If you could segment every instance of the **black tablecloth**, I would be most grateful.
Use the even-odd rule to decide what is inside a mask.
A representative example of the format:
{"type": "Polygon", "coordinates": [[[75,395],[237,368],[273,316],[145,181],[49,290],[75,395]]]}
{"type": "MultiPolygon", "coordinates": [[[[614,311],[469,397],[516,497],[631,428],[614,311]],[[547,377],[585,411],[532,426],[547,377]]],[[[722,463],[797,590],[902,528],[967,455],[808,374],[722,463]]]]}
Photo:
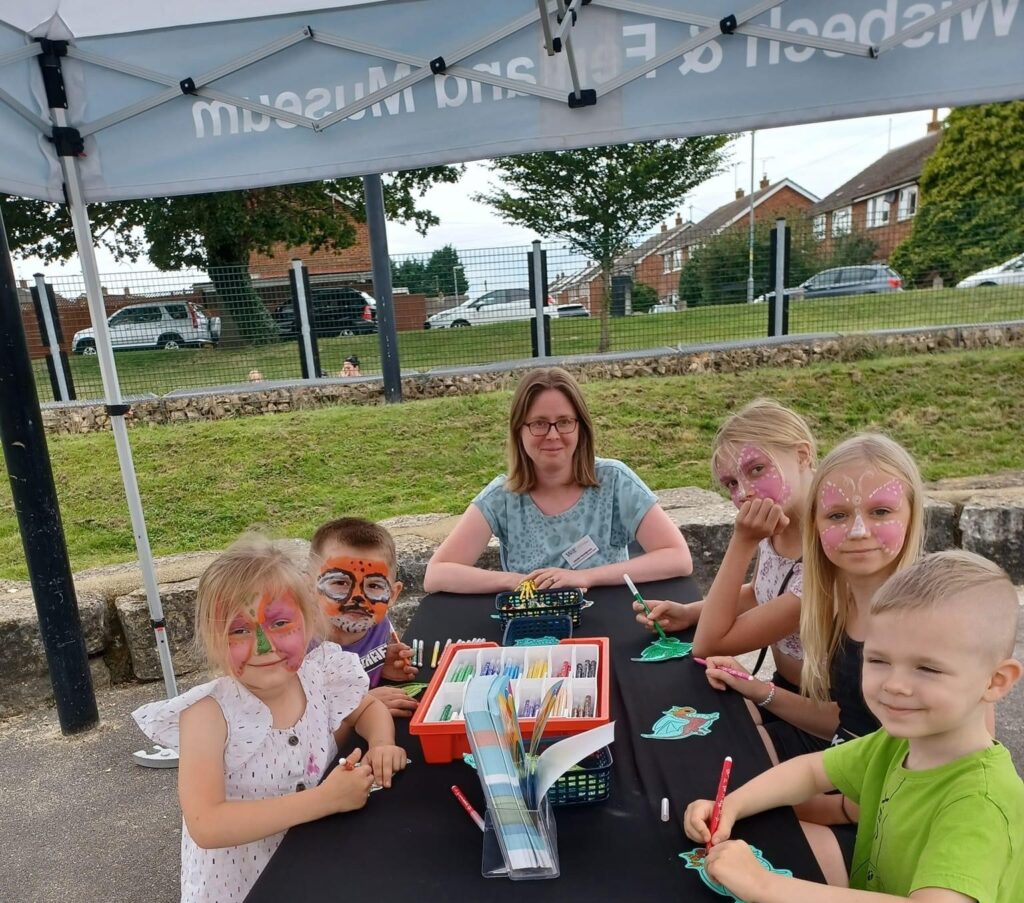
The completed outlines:
{"type": "MultiPolygon", "coordinates": [[[[527,892],[532,900],[666,900],[721,901],[677,855],[696,846],[682,834],[681,817],[689,800],[714,796],[724,755],[733,756],[731,787],[735,788],[769,766],[769,759],[739,695],[713,691],[692,657],[657,663],[633,662],[652,637],[636,624],[624,586],[590,589],[595,605],[585,611],[574,636],[608,636],[612,639],[611,714],[616,723],[611,798],[602,804],[555,809],[561,878],[527,883],[500,878],[484,879],[480,873],[482,834],[457,803],[449,788],[457,783],[482,815],[484,799],[476,774],[460,760],[446,765],[425,765],[418,739],[408,735],[408,720],[397,720],[397,737],[413,761],[388,790],[374,793],[364,809],[292,828],[247,898],[248,903],[376,898],[477,901],[521,900],[527,892]],[[672,740],[641,739],[669,707],[686,705],[721,713],[709,736],[672,740]],[[661,798],[671,799],[671,822],[660,822],[661,798]]],[[[405,636],[425,640],[424,681],[430,678],[429,658],[435,639],[482,636],[500,641],[500,624],[488,616],[494,611],[493,598],[437,594],[425,597],[405,636]]],[[[761,848],[774,865],[791,869],[797,877],[823,880],[791,810],[777,810],[741,822],[734,834],[761,848]]],[[[699,599],[699,589],[690,578],[641,585],[645,598],[699,599]]]]}

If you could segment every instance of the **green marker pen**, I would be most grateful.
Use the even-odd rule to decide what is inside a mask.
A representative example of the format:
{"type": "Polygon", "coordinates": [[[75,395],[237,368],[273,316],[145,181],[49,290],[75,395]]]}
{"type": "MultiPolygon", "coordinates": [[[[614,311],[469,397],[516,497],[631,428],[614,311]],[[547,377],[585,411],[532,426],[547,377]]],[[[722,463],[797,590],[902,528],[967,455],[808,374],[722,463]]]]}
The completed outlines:
{"type": "MultiPolygon", "coordinates": [[[[631,592],[634,598],[643,608],[649,618],[652,612],[646,602],[640,594],[628,574],[623,574],[624,581],[631,592]]],[[[666,639],[667,636],[660,624],[654,621],[654,625],[658,633],[662,639],[666,639]]]]}

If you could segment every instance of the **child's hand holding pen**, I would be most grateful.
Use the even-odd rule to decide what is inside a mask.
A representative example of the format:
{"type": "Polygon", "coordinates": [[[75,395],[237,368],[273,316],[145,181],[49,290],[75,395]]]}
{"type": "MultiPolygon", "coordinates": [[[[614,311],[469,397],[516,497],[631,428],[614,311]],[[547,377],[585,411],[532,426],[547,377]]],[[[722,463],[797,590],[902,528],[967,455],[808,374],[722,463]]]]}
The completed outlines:
{"type": "Polygon", "coordinates": [[[683,828],[689,839],[706,846],[710,840],[717,844],[728,839],[736,820],[733,809],[727,796],[721,806],[718,825],[712,838],[709,828],[714,812],[715,800],[699,799],[692,802],[687,806],[683,819],[683,828]]]}
{"type": "Polygon", "coordinates": [[[707,669],[707,678],[710,685],[717,690],[732,689],[756,704],[765,704],[767,699],[774,694],[774,685],[754,678],[747,671],[736,659],[728,656],[709,656],[704,663],[707,669]]]}
{"type": "Polygon", "coordinates": [[[396,681],[402,681],[409,680],[415,677],[418,669],[412,663],[413,651],[411,647],[401,642],[393,631],[391,639],[387,647],[385,660],[382,669],[382,676],[385,680],[396,681]]]}
{"type": "Polygon", "coordinates": [[[696,624],[700,610],[692,611],[693,605],[664,600],[660,601],[646,600],[650,610],[649,616],[645,611],[643,605],[635,600],[632,605],[637,622],[652,632],[656,631],[655,623],[659,625],[667,632],[676,632],[684,630],[696,624]]]}
{"type": "Polygon", "coordinates": [[[324,799],[328,813],[352,811],[364,807],[370,794],[375,773],[369,768],[359,767],[362,751],[357,749],[340,762],[338,766],[312,791],[321,795],[324,799]]]}
{"type": "Polygon", "coordinates": [[[405,768],[408,763],[408,759],[405,750],[398,746],[385,744],[369,747],[366,754],[367,763],[374,779],[384,788],[390,788],[393,774],[405,768]]]}

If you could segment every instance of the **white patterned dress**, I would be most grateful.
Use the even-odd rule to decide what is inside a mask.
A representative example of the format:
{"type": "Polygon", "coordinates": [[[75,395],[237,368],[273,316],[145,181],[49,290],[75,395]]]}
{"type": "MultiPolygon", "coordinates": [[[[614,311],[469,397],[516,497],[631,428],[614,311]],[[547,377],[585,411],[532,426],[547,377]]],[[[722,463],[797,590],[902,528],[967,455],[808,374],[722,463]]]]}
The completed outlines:
{"type": "MultiPolygon", "coordinates": [[[[770,537],[759,542],[758,565],[753,584],[754,594],[758,605],[762,605],[786,592],[802,598],[803,568],[802,561],[784,557],[774,550],[770,537]]],[[[798,632],[781,639],[777,644],[782,651],[798,661],[803,660],[803,650],[798,632]]]]}
{"type": "MultiPolygon", "coordinates": [[[[321,775],[338,753],[333,733],[359,704],[368,691],[368,680],[358,657],[329,642],[307,654],[298,672],[306,697],[306,711],[290,729],[273,729],[271,712],[266,705],[232,677],[221,677],[171,699],[142,706],[132,714],[141,729],[155,742],[174,749],[179,747],[179,718],[183,711],[208,696],[219,704],[228,727],[224,753],[225,791],[227,800],[257,800],[286,795],[318,784],[321,775]]],[[[181,852],[181,903],[241,903],[284,837],[284,831],[244,845],[215,849],[198,848],[183,822],[181,852]]]]}

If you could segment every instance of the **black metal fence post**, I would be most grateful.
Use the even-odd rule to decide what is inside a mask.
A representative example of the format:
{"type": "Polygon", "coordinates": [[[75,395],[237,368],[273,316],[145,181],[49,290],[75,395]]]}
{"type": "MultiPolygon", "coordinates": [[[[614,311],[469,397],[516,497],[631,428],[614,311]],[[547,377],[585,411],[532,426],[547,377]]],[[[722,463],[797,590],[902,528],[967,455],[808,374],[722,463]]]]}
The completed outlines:
{"type": "Polygon", "coordinates": [[[298,337],[298,351],[303,379],[311,379],[320,377],[322,373],[316,329],[317,322],[313,304],[308,271],[301,260],[293,258],[289,272],[289,277],[295,325],[298,337]]]}
{"type": "Polygon", "coordinates": [[[64,402],[75,400],[76,396],[70,365],[67,356],[62,347],[63,337],[55,296],[52,286],[46,283],[42,274],[34,274],[35,284],[30,291],[37,320],[41,342],[49,351],[46,361],[54,401],[64,402]]]}
{"type": "Polygon", "coordinates": [[[18,294],[5,230],[0,216],[0,436],[45,651],[61,729],[64,734],[78,733],[96,725],[99,719],[45,435],[20,310],[18,294]]]}
{"type": "Polygon", "coordinates": [[[790,279],[791,239],[792,232],[787,228],[785,218],[776,219],[776,224],[771,231],[769,275],[774,281],[774,292],[769,295],[767,333],[769,337],[788,335],[789,296],[785,288],[790,279]]]}
{"type": "Polygon", "coordinates": [[[547,251],[541,249],[540,241],[534,241],[531,251],[527,256],[528,274],[528,282],[533,305],[534,315],[530,322],[531,338],[531,353],[533,357],[546,357],[552,354],[550,327],[551,316],[546,313],[547,302],[549,289],[547,265],[547,251]]]}

